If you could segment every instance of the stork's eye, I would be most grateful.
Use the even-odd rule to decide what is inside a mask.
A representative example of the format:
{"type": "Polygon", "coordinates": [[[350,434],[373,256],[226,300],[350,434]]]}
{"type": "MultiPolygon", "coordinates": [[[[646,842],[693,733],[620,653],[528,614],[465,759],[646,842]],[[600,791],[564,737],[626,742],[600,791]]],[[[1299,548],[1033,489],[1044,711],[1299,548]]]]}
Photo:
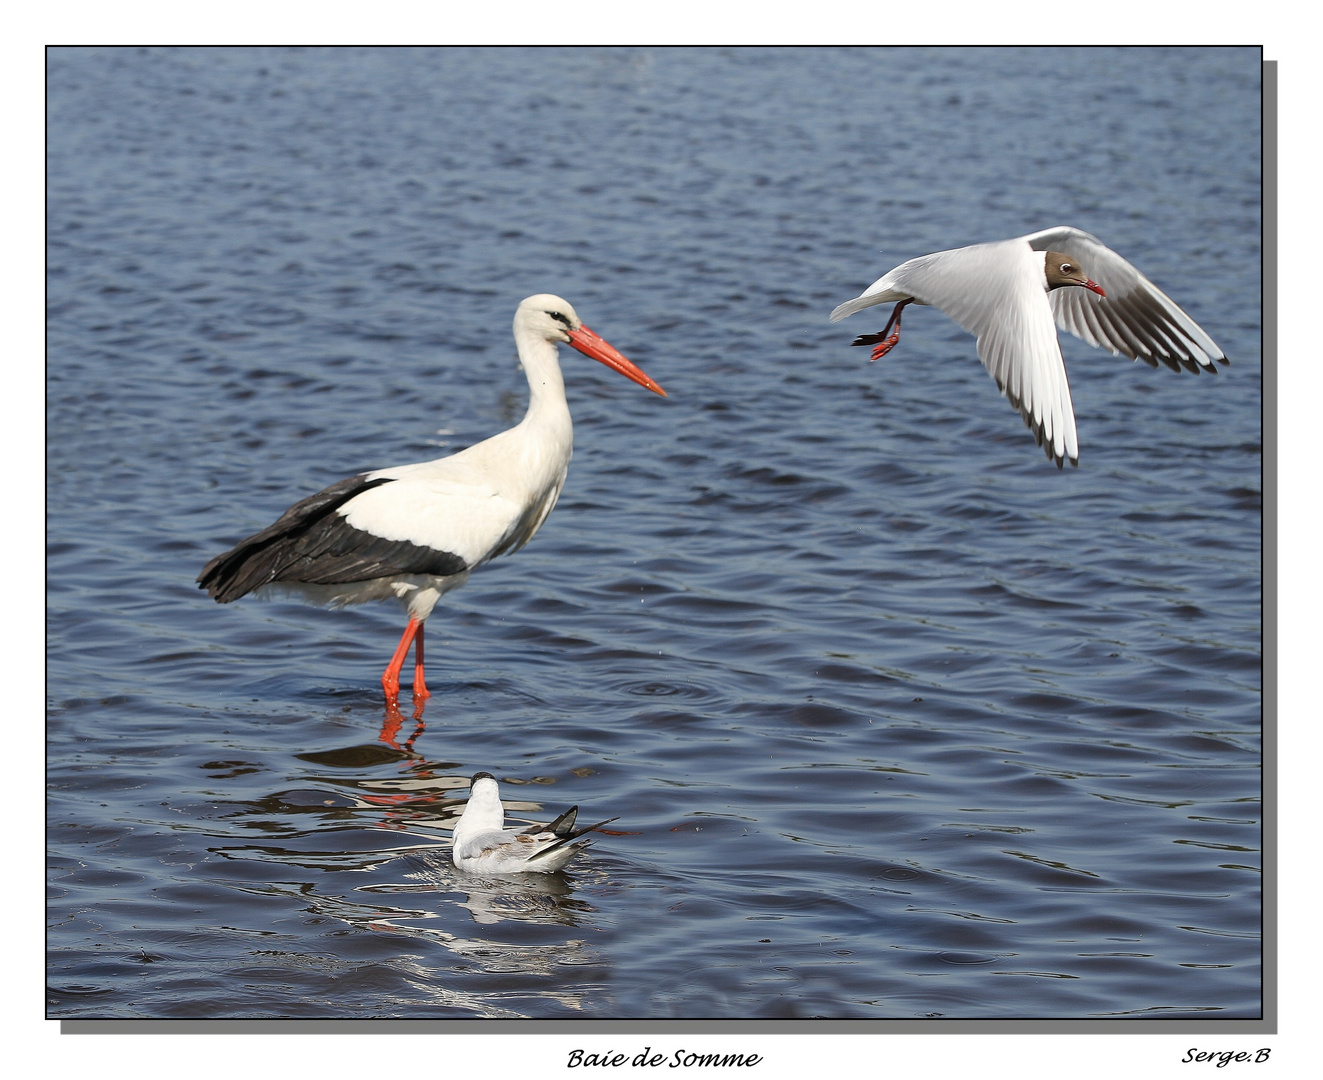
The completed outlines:
{"type": "Polygon", "coordinates": [[[552,318],[562,323],[567,328],[572,328],[569,318],[561,312],[551,311],[545,312],[552,318]]]}

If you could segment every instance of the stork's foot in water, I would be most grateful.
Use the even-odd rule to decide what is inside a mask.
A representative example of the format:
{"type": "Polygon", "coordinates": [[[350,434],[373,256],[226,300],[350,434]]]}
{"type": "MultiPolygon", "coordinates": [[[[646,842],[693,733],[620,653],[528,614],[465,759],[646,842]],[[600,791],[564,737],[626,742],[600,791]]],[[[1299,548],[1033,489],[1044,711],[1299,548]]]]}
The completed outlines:
{"type": "Polygon", "coordinates": [[[423,621],[410,617],[393,657],[382,677],[382,684],[388,704],[397,703],[399,691],[399,676],[410,647],[416,640],[415,697],[426,697],[430,695],[422,683],[423,665],[423,621]]]}

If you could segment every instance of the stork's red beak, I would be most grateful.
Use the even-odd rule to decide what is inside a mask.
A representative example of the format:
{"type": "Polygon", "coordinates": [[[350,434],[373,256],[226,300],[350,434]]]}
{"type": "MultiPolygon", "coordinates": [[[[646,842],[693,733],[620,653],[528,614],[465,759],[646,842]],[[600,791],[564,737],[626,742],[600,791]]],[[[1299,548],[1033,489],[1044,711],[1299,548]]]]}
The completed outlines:
{"type": "Polygon", "coordinates": [[[1102,288],[1096,282],[1086,278],[1082,284],[1084,288],[1085,288],[1096,293],[1100,296],[1105,298],[1106,294],[1102,288]]]}
{"type": "Polygon", "coordinates": [[[587,326],[582,324],[577,330],[567,330],[571,345],[580,352],[604,364],[642,386],[662,396],[667,396],[664,390],[642,370],[587,326]]]}

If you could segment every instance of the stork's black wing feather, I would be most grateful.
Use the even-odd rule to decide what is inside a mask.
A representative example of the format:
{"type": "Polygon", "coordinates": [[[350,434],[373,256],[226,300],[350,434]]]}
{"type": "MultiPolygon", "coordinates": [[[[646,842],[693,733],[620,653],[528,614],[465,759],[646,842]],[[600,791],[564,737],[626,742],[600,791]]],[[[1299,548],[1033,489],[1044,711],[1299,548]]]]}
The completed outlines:
{"type": "Polygon", "coordinates": [[[198,577],[198,586],[219,602],[227,603],[272,582],[316,584],[340,584],[403,574],[453,575],[468,568],[459,555],[404,541],[385,539],[351,526],[337,510],[360,493],[392,481],[385,477],[369,480],[366,473],[342,480],[290,507],[276,522],[208,562],[198,577]]]}

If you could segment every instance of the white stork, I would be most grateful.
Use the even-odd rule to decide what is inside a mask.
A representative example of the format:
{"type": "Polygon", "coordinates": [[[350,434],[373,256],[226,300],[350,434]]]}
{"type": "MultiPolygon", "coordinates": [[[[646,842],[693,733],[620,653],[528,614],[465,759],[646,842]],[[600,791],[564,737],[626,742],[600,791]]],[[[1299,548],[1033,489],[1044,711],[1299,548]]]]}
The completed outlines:
{"type": "Polygon", "coordinates": [[[520,424],[451,456],[420,463],[385,468],[344,479],[290,507],[276,522],[208,562],[197,583],[220,603],[228,603],[256,590],[279,587],[332,606],[389,598],[403,601],[409,618],[400,643],[381,680],[389,705],[398,698],[400,673],[411,644],[415,647],[414,698],[419,702],[429,696],[424,680],[424,622],[443,594],[464,584],[473,568],[524,545],[548,517],[564,484],[572,450],[572,425],[556,348],[562,341],[664,397],[663,388],[582,322],[569,302],[555,295],[541,294],[524,299],[515,312],[512,331],[530,389],[529,408],[520,424]]]}
{"type": "Polygon", "coordinates": [[[910,303],[935,306],[977,337],[977,354],[1003,394],[1018,409],[1049,458],[1061,468],[1065,458],[1078,465],[1077,432],[1067,377],[1055,327],[1060,327],[1091,344],[1157,366],[1159,361],[1174,370],[1217,372],[1216,362],[1230,363],[1215,343],[1188,315],[1131,264],[1087,232],[1061,226],[1009,240],[980,244],[921,256],[897,266],[867,288],[862,295],[837,307],[829,318],[834,322],[873,305],[898,302],[882,333],[858,336],[852,345],[875,345],[871,359],[878,360],[898,343],[902,310],[910,303]]]}

